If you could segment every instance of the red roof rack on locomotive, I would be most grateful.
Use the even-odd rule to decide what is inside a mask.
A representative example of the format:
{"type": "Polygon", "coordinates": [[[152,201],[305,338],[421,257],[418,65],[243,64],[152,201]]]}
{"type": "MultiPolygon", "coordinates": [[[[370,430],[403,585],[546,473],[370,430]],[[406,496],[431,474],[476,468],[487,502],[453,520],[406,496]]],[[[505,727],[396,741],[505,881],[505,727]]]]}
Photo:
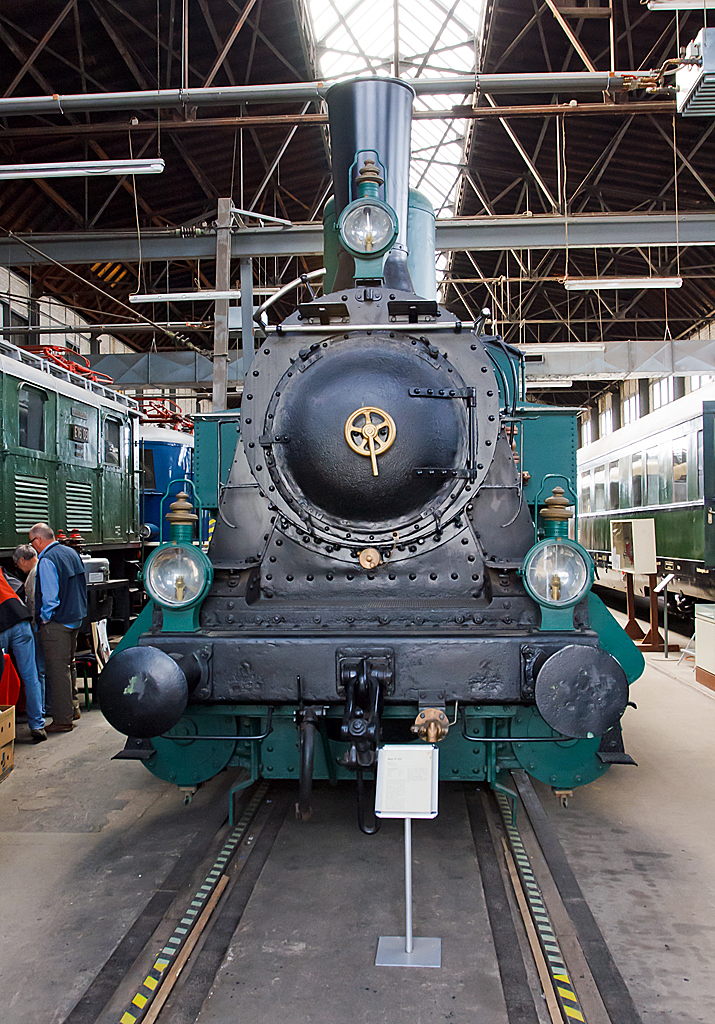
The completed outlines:
{"type": "Polygon", "coordinates": [[[153,397],[141,397],[137,399],[140,407],[141,416],[140,424],[152,423],[188,433],[193,433],[193,424],[176,402],[168,398],[161,399],[153,397]]]}
{"type": "Polygon", "coordinates": [[[114,384],[113,378],[105,374],[92,370],[88,359],[83,355],[71,349],[56,345],[40,345],[38,346],[25,346],[26,350],[42,357],[70,371],[95,383],[108,384],[114,384]]]}

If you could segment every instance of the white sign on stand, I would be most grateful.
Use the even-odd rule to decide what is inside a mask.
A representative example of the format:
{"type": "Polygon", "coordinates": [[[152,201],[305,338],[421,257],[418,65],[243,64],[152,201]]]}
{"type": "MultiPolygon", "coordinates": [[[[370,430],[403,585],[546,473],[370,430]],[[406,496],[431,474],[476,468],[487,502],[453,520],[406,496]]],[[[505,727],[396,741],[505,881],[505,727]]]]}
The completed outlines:
{"type": "Polygon", "coordinates": [[[441,967],[441,938],[412,937],[412,885],[411,818],[435,818],[438,812],[438,751],[435,745],[412,744],[408,745],[385,745],[378,752],[378,763],[375,814],[379,817],[404,818],[405,852],[405,889],[406,919],[405,936],[380,936],[375,966],[408,966],[441,967]]]}

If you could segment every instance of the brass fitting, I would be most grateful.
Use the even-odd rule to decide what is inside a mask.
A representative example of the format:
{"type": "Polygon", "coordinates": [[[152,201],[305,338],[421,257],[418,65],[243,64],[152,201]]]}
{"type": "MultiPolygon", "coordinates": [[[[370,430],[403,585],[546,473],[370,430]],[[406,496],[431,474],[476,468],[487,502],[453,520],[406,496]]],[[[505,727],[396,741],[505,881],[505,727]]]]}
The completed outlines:
{"type": "Polygon", "coordinates": [[[379,186],[384,185],[384,180],[380,174],[378,167],[372,159],[366,158],[363,166],[360,170],[357,180],[358,185],[365,181],[373,182],[379,186]]]}
{"type": "Polygon", "coordinates": [[[198,520],[198,516],[193,513],[193,507],[186,492],[182,491],[176,495],[176,500],[170,504],[170,512],[166,514],[165,518],[171,523],[184,524],[190,524],[198,520]]]}
{"type": "Polygon", "coordinates": [[[360,550],[358,558],[360,564],[363,569],[369,569],[376,568],[381,562],[381,556],[378,550],[372,547],[370,547],[360,550]]]}
{"type": "Polygon", "coordinates": [[[567,510],[571,504],[569,500],[564,497],[564,489],[557,486],[552,489],[552,495],[545,500],[545,504],[546,508],[540,511],[540,514],[543,519],[549,521],[566,522],[572,517],[572,513],[567,510]]]}
{"type": "Polygon", "coordinates": [[[442,710],[435,708],[426,708],[419,712],[414,725],[411,726],[411,731],[416,734],[424,741],[430,743],[437,743],[446,736],[449,729],[449,722],[446,715],[442,710]]]}

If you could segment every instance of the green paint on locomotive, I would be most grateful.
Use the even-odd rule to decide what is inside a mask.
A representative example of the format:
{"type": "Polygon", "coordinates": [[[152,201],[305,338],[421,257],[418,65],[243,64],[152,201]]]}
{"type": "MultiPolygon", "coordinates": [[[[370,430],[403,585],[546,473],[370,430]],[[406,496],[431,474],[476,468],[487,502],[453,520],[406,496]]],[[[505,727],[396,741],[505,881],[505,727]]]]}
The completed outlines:
{"type": "Polygon", "coordinates": [[[139,482],[134,441],[136,415],[121,407],[120,401],[103,401],[99,394],[91,396],[97,403],[85,399],[79,388],[32,368],[24,378],[24,365],[17,361],[18,375],[13,372],[15,360],[3,359],[5,369],[0,369],[0,429],[2,433],[2,500],[5,513],[0,524],[0,549],[9,554],[19,543],[27,543],[29,529],[38,521],[47,521],[56,530],[79,530],[88,546],[118,547],[137,539],[139,482]]]}
{"type": "MultiPolygon", "coordinates": [[[[441,781],[495,782],[501,771],[523,768],[540,781],[560,789],[572,789],[598,779],[609,767],[596,756],[601,738],[577,739],[561,736],[546,724],[534,706],[504,705],[466,707],[463,724],[469,737],[496,739],[496,743],[474,742],[463,738],[461,718],[439,744],[441,781]],[[538,737],[554,736],[553,744],[539,741],[538,737]]],[[[284,706],[273,710],[271,735],[262,740],[235,740],[235,736],[261,735],[267,721],[268,707],[247,705],[194,706],[167,735],[150,740],[156,753],[142,763],[157,777],[180,786],[196,786],[228,767],[242,768],[247,774],[246,785],[258,779],[299,779],[300,755],[295,706],[284,706]],[[192,740],[199,735],[226,736],[226,740],[192,740]]],[[[355,774],[339,763],[350,745],[335,738],[342,720],[342,708],[336,707],[327,711],[325,734],[316,738],[313,774],[315,780],[354,780],[355,774]]],[[[415,716],[414,707],[392,706],[382,710],[383,732],[397,742],[422,742],[411,737],[410,728],[415,716]]]]}
{"type": "MultiPolygon", "coordinates": [[[[523,440],[516,435],[514,439],[516,454],[520,456],[519,469],[530,476],[524,481],[524,497],[532,511],[544,479],[549,474],[561,474],[574,485],[577,478],[577,409],[566,407],[560,408],[524,402],[517,406],[517,415],[520,419],[519,429],[523,430],[523,440]]],[[[551,494],[549,489],[541,500],[551,494]]]]}

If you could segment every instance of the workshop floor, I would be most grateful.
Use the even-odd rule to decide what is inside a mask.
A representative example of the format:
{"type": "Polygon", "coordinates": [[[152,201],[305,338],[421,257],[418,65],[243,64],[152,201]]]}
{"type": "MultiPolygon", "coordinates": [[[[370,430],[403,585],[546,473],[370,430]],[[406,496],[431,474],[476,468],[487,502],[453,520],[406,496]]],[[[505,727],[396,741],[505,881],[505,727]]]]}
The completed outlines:
{"type": "MultiPolygon", "coordinates": [[[[226,775],[211,781],[186,808],[176,790],[151,776],[139,762],[110,761],[123,742],[96,710],[84,713],[75,731],[33,746],[26,725],[18,725],[14,771],[0,787],[0,878],[2,882],[2,927],[0,931],[0,984],[3,1024],[60,1024],[184,851],[214,832],[225,810],[226,775]]],[[[695,683],[691,665],[649,654],[647,671],[631,690],[639,710],[627,710],[624,732],[627,748],[640,767],[615,767],[597,783],[577,791],[564,811],[544,786],[538,790],[646,1024],[714,1024],[715,1004],[712,965],[715,960],[715,694],[695,683]]]]}
{"type": "MultiPolygon", "coordinates": [[[[695,682],[692,657],[682,660],[672,651],[667,659],[661,654],[648,654],[646,672],[630,689],[638,710],[628,708],[623,723],[625,746],[639,767],[614,766],[603,778],[575,792],[565,812],[543,785],[535,784],[580,884],[646,1024],[713,1024],[715,1020],[715,985],[712,978],[715,959],[715,693],[695,682]]],[[[688,639],[671,634],[671,642],[686,644],[688,639]]]]}

